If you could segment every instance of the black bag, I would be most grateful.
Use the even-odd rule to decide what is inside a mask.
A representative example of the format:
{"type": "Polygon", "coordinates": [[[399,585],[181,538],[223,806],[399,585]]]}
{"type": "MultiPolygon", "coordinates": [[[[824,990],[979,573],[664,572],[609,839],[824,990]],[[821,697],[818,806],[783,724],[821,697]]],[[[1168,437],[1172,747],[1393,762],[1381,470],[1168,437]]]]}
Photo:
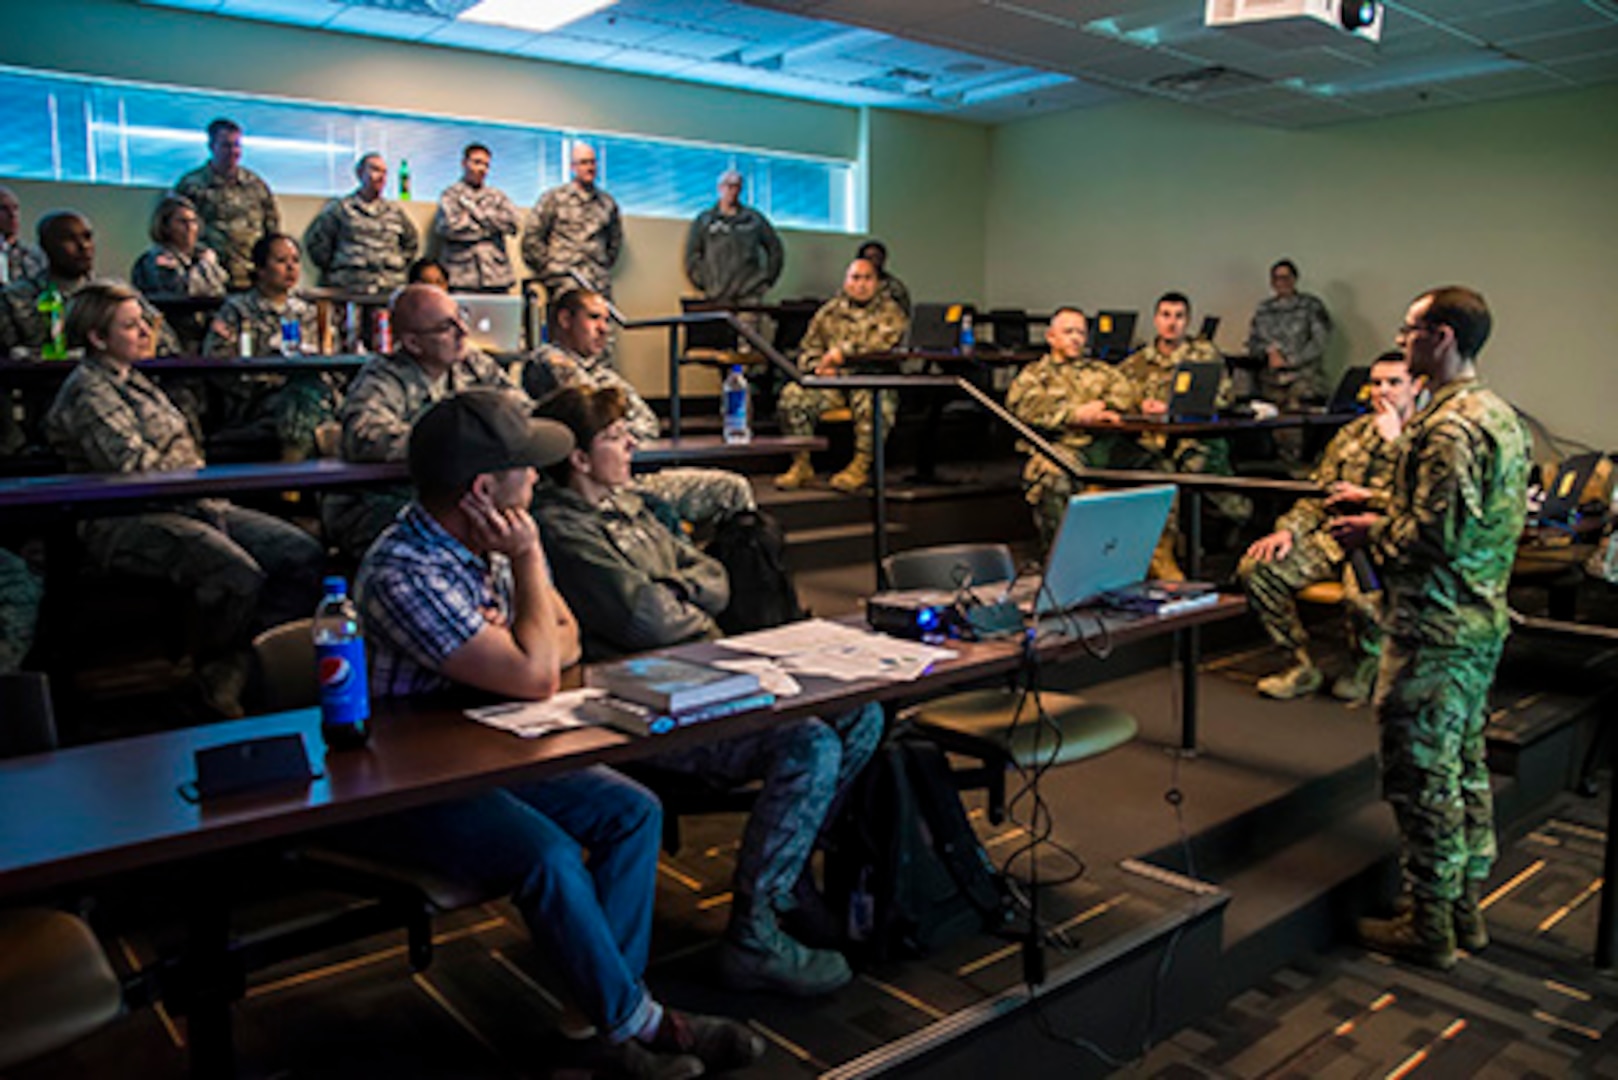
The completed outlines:
{"type": "Polygon", "coordinates": [[[923,955],[957,939],[1004,925],[1010,915],[1004,883],[967,819],[944,752],[933,742],[912,735],[885,741],[855,785],[828,838],[826,861],[827,896],[833,910],[846,916],[854,951],[875,962],[901,955],[923,955]]]}
{"type": "Polygon", "coordinates": [[[783,531],[774,517],[763,511],[743,511],[720,522],[706,552],[723,564],[730,580],[730,605],[716,618],[720,628],[728,635],[774,627],[805,618],[792,577],[784,562],[785,541],[783,531]]]}

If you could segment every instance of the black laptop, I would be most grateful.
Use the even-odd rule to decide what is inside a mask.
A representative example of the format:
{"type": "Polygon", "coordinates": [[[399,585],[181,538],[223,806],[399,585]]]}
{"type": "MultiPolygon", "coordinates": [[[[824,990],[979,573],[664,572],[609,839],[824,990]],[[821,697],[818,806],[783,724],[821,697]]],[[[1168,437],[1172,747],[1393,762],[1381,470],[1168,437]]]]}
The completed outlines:
{"type": "Polygon", "coordinates": [[[1127,356],[1132,346],[1138,313],[1131,311],[1098,311],[1095,316],[1090,332],[1090,352],[1096,359],[1116,363],[1127,356]]]}
{"type": "Polygon", "coordinates": [[[1568,523],[1579,506],[1581,495],[1589,483],[1603,456],[1600,452],[1590,452],[1565,459],[1557,468],[1554,478],[1547,485],[1544,502],[1539,512],[1538,519],[1541,523],[1568,523]]]}
{"type": "Polygon", "coordinates": [[[1216,416],[1216,403],[1220,384],[1225,368],[1223,362],[1184,362],[1176,365],[1172,376],[1171,393],[1164,419],[1174,421],[1209,420],[1216,416]]]}
{"type": "Polygon", "coordinates": [[[1345,370],[1325,407],[1326,415],[1356,415],[1369,411],[1371,388],[1369,382],[1370,366],[1355,366],[1345,370]]]}
{"type": "Polygon", "coordinates": [[[950,352],[958,349],[960,324],[962,314],[974,311],[971,305],[956,303],[949,304],[927,303],[917,303],[911,320],[909,348],[923,352],[950,352]]]}

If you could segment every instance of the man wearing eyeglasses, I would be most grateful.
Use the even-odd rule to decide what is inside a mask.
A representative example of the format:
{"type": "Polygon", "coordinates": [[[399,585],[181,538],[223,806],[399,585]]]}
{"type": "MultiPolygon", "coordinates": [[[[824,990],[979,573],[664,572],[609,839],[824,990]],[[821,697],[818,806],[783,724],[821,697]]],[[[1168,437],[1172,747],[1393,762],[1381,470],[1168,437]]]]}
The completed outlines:
{"type": "Polygon", "coordinates": [[[1525,512],[1530,437],[1509,404],[1484,386],[1477,372],[1477,357],[1493,324],[1484,298],[1469,287],[1449,286],[1424,293],[1411,304],[1397,337],[1413,377],[1426,378],[1433,398],[1404,429],[1387,509],[1337,516],[1328,529],[1343,549],[1364,548],[1378,565],[1384,588],[1382,658],[1374,698],[1381,727],[1383,793],[1394,809],[1401,835],[1406,897],[1401,915],[1389,920],[1361,920],[1360,936],[1368,948],[1442,971],[1454,965],[1457,945],[1473,952],[1489,944],[1480,904],[1481,887],[1496,855],[1489,776],[1484,759],[1487,694],[1509,629],[1506,592],[1525,512]]]}
{"type": "MultiPolygon", "coordinates": [[[[353,380],[340,413],[342,458],[352,462],[401,462],[405,460],[409,436],[414,421],[434,403],[476,386],[489,386],[524,397],[495,361],[467,344],[467,329],[455,300],[441,288],[413,284],[402,290],[393,302],[391,321],[397,344],[395,353],[372,357],[353,380]]],[[[328,539],[358,558],[413,496],[408,485],[329,495],[323,505],[323,521],[328,539]]]]}

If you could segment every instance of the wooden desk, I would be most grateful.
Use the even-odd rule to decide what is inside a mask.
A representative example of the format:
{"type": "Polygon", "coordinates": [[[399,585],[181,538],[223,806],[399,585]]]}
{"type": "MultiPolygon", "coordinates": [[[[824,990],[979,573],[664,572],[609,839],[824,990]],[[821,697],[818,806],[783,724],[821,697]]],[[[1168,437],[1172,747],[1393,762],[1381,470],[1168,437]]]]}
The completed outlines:
{"type": "Polygon", "coordinates": [[[0,513],[46,508],[62,512],[77,512],[86,507],[99,507],[122,503],[232,496],[243,491],[310,490],[407,481],[408,473],[404,463],[350,463],[327,458],[293,463],[273,462],[207,466],[202,469],[128,473],[74,473],[0,479],[0,513]]]}
{"type": "MultiPolygon", "coordinates": [[[[156,358],[140,362],[137,368],[147,376],[217,374],[290,374],[302,371],[356,373],[370,357],[362,354],[335,354],[331,355],[302,355],[295,357],[212,358],[196,356],[156,358]]],[[[55,383],[65,379],[77,366],[78,360],[55,361],[0,359],[0,385],[44,382],[55,383]]]]}
{"type": "Polygon", "coordinates": [[[1294,413],[1263,419],[1252,417],[1231,417],[1200,420],[1156,420],[1131,416],[1115,422],[1098,422],[1068,425],[1074,430],[1100,435],[1105,434],[1131,435],[1156,434],[1171,438],[1217,436],[1245,432],[1319,426],[1340,426],[1356,417],[1349,414],[1318,414],[1294,413]]]}
{"type": "Polygon", "coordinates": [[[1024,365],[1041,359],[1047,351],[1042,348],[1001,350],[991,346],[977,346],[972,351],[911,349],[852,354],[845,358],[845,367],[890,368],[895,364],[911,361],[942,365],[993,364],[1024,365]]]}

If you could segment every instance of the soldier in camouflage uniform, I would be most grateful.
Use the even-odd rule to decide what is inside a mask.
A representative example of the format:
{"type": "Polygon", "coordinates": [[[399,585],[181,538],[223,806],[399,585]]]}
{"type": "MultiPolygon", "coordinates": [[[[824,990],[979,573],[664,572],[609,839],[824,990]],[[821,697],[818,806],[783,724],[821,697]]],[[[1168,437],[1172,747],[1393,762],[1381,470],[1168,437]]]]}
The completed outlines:
{"type": "Polygon", "coordinates": [[[416,227],[400,206],[382,197],[388,169],[381,155],[372,152],[360,158],[355,170],[360,186],[349,195],[329,201],[305,232],[304,243],[311,261],[321,270],[321,285],[356,292],[383,293],[406,284],[406,272],[419,251],[420,239],[416,227]]]}
{"type": "Polygon", "coordinates": [[[623,229],[617,201],[597,186],[597,154],[591,146],[578,142],[572,150],[572,181],[544,192],[525,223],[521,245],[523,259],[532,272],[541,279],[549,300],[580,286],[571,274],[578,273],[585,285],[611,300],[611,272],[618,259],[623,243],[623,229]]]}
{"type": "Polygon", "coordinates": [[[1284,412],[1295,412],[1306,406],[1324,403],[1327,391],[1323,369],[1324,357],[1332,326],[1329,314],[1319,297],[1297,291],[1298,269],[1290,259],[1281,259],[1270,268],[1270,281],[1275,294],[1261,302],[1252,317],[1247,345],[1248,353],[1267,358],[1258,376],[1259,396],[1277,405],[1284,412]]]}
{"type": "Polygon", "coordinates": [[[719,202],[701,212],[689,227],[685,249],[685,264],[688,280],[709,300],[740,304],[757,304],[778,279],[784,264],[784,248],[772,224],[762,212],[739,202],[743,184],[741,173],[730,169],[719,178],[719,202]]]}
{"type": "Polygon", "coordinates": [[[1413,375],[1427,379],[1433,399],[1404,429],[1387,514],[1366,513],[1336,518],[1329,528],[1345,550],[1364,545],[1379,564],[1384,588],[1384,650],[1374,697],[1382,732],[1383,790],[1399,825],[1409,906],[1392,920],[1361,920],[1361,937],[1368,947],[1441,970],[1453,966],[1457,944],[1474,951],[1489,943],[1480,905],[1481,886],[1496,855],[1489,776],[1484,757],[1487,695],[1508,630],[1507,587],[1524,520],[1530,439],[1511,406],[1483,385],[1474,360],[1488,337],[1492,319],[1481,295],[1453,285],[1421,295],[1409,308],[1398,336],[1413,375]]]}
{"type": "Polygon", "coordinates": [[[20,556],[6,549],[0,549],[0,674],[17,673],[33,645],[43,593],[43,578],[20,556]]]}
{"type": "MultiPolygon", "coordinates": [[[[138,258],[131,271],[131,283],[147,297],[174,298],[223,298],[228,282],[228,272],[212,250],[198,243],[200,219],[189,200],[172,194],[163,197],[154,213],[149,232],[155,244],[138,258]]],[[[205,309],[174,314],[170,321],[184,353],[193,354],[199,351],[209,319],[205,309]]]]}
{"type": "Polygon", "coordinates": [[[207,126],[211,160],[183,176],[175,185],[174,193],[191,201],[203,221],[202,242],[218,254],[229,275],[230,289],[246,289],[251,283],[250,250],[261,237],[280,230],[280,212],[269,186],[256,174],[241,166],[242,130],[234,121],[220,118],[207,126]]]}
{"type": "Polygon", "coordinates": [[[463,150],[463,177],[441,194],[434,228],[441,240],[440,261],[447,274],[450,289],[463,292],[507,293],[516,280],[509,258],[506,238],[518,232],[518,211],[507,194],[486,183],[492,153],[485,145],[472,143],[463,150]]]}
{"type": "MultiPolygon", "coordinates": [[[[1211,341],[1186,336],[1192,307],[1186,295],[1173,291],[1160,297],[1154,309],[1155,340],[1128,356],[1119,369],[1136,384],[1144,414],[1159,414],[1165,411],[1170,398],[1174,368],[1181,363],[1223,363],[1223,359],[1211,341]]],[[[1165,462],[1177,472],[1228,476],[1233,474],[1229,441],[1221,438],[1180,438],[1171,443],[1162,435],[1151,434],[1140,436],[1139,444],[1157,463],[1165,462]]],[[[1252,514],[1252,500],[1231,492],[1210,493],[1205,497],[1217,512],[1235,524],[1246,521],[1252,514]]],[[[1215,406],[1226,409],[1234,400],[1234,387],[1227,371],[1222,371],[1215,406]]]]}
{"type": "Polygon", "coordinates": [[[864,242],[857,251],[856,257],[870,261],[876,268],[879,277],[878,296],[890,298],[897,303],[908,319],[912,315],[913,311],[910,293],[904,282],[895,275],[886,270],[887,249],[884,243],[874,238],[864,242]]]}
{"type": "MultiPolygon", "coordinates": [[[[604,352],[608,340],[609,314],[606,299],[592,291],[574,289],[551,303],[549,317],[550,339],[526,360],[522,377],[523,388],[536,402],[563,386],[615,387],[625,400],[625,423],[637,443],[658,438],[661,422],[634,387],[605,361],[604,352]]],[[[734,514],[757,509],[752,487],[745,477],[727,470],[695,467],[672,467],[636,476],[635,490],[665,502],[676,517],[697,526],[712,525],[734,514]]]]}
{"type": "MultiPolygon", "coordinates": [[[[568,388],[541,407],[540,414],[565,424],[574,434],[575,450],[550,472],[552,483],[537,494],[535,511],[556,584],[578,619],[586,661],[720,636],[715,617],[729,602],[730,584],[723,566],[664,525],[630,488],[633,441],[625,425],[622,398],[615,392],[568,388]]],[[[825,720],[813,718],[772,725],[765,731],[652,758],[658,768],[694,774],[724,788],[762,780],[737,856],[731,919],[719,955],[720,974],[732,988],[770,990],[807,996],[831,992],[852,978],[846,960],[832,948],[814,948],[783,930],[781,916],[814,901],[806,865],[830,808],[871,756],[884,728],[880,709],[869,706],[825,720]]]]}
{"type": "MultiPolygon", "coordinates": [[[[814,316],[800,346],[799,369],[822,377],[836,374],[849,356],[896,349],[904,339],[910,321],[897,302],[880,294],[877,266],[860,257],[849,263],[841,293],[821,306],[814,316]]],[[[898,406],[898,392],[861,390],[850,393],[831,389],[807,389],[795,382],[784,386],[777,403],[777,416],[783,432],[790,435],[811,435],[824,412],[848,406],[853,414],[856,453],[849,465],[830,479],[831,487],[849,494],[867,486],[874,453],[873,411],[879,398],[885,435],[891,433],[898,406]]],[[[809,452],[796,453],[789,470],[775,479],[776,486],[785,489],[801,488],[815,480],[809,452]]]]}
{"type": "Polygon", "coordinates": [[[1360,593],[1355,575],[1344,575],[1345,555],[1324,527],[1332,514],[1353,503],[1378,511],[1386,508],[1399,433],[1414,411],[1416,388],[1401,352],[1380,356],[1370,370],[1372,412],[1349,423],[1329,443],[1311,481],[1329,491],[1329,498],[1313,497],[1301,499],[1277,521],[1275,531],[1251,544],[1237,571],[1253,609],[1273,642],[1294,660],[1292,668],[1260,680],[1256,688],[1265,696],[1285,700],[1314,693],[1324,681],[1309,652],[1307,634],[1299,617],[1295,594],[1309,584],[1343,580],[1347,589],[1348,635],[1355,661],[1351,670],[1333,682],[1332,695],[1347,702],[1367,699],[1375,679],[1380,649],[1374,600],[1360,593]]]}
{"type": "MultiPolygon", "coordinates": [[[[1044,358],[1020,371],[1007,390],[1006,407],[1022,421],[1039,429],[1083,466],[1095,468],[1131,468],[1135,463],[1133,441],[1121,436],[1096,433],[1091,426],[1119,419],[1120,414],[1137,411],[1140,399],[1135,384],[1112,365],[1084,358],[1088,321],[1078,309],[1064,306],[1053,313],[1045,335],[1049,351],[1044,358]]],[[[1032,507],[1043,542],[1048,549],[1075,488],[1069,475],[1023,442],[1017,448],[1030,454],[1023,475],[1025,497],[1032,507]]]]}
{"type": "Polygon", "coordinates": [[[20,203],[15,193],[8,187],[0,184],[0,289],[12,282],[44,272],[47,265],[44,253],[39,248],[20,240],[20,203]]]}
{"type": "MultiPolygon", "coordinates": [[[[294,237],[275,232],[260,239],[253,248],[254,288],[228,297],[212,320],[203,347],[204,355],[221,359],[241,356],[270,357],[281,355],[283,319],[297,319],[301,342],[314,344],[320,332],[316,306],[292,293],[299,281],[301,249],[294,237]]],[[[296,461],[318,456],[319,430],[335,423],[341,395],[334,373],[306,371],[283,375],[221,376],[221,380],[231,380],[230,396],[238,402],[233,414],[247,423],[265,416],[274,424],[284,460],[296,461]]]]}
{"type": "MultiPolygon", "coordinates": [[[[239,696],[247,671],[246,645],[252,632],[305,615],[318,599],[324,551],[312,537],[281,520],[214,498],[177,503],[165,511],[101,518],[85,523],[81,534],[89,556],[106,569],[167,580],[191,593],[203,622],[198,639],[198,674],[205,700],[223,715],[241,715],[239,696]]],[[[68,316],[68,338],[87,355],[64,382],[45,422],[51,444],[74,472],[135,472],[201,468],[205,462],[184,418],[159,388],[132,365],[150,355],[153,334],[135,291],[123,286],[92,282],[75,297],[68,316]]]]}
{"type": "MultiPolygon", "coordinates": [[[[405,287],[392,304],[392,324],[397,344],[396,353],[372,357],[353,379],[340,409],[342,458],[354,462],[406,461],[410,429],[417,418],[435,402],[475,386],[495,387],[527,399],[494,360],[467,345],[467,330],[457,303],[440,288],[420,284],[405,287]]],[[[408,484],[396,487],[330,494],[323,502],[322,517],[327,538],[347,554],[360,557],[414,495],[408,484]]]]}

